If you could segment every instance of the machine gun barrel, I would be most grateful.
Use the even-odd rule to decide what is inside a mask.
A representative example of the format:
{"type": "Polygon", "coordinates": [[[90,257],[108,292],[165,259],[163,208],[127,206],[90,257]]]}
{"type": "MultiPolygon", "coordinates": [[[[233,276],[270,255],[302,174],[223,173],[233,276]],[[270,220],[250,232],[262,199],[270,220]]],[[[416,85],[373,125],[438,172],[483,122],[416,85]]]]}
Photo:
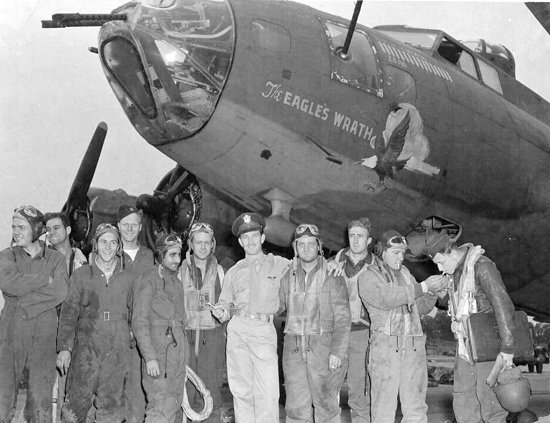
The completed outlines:
{"type": "Polygon", "coordinates": [[[52,15],[52,20],[42,20],[42,28],[58,28],[73,27],[96,26],[101,26],[107,22],[115,20],[127,20],[127,14],[90,14],[68,13],[60,13],[52,15]]]}

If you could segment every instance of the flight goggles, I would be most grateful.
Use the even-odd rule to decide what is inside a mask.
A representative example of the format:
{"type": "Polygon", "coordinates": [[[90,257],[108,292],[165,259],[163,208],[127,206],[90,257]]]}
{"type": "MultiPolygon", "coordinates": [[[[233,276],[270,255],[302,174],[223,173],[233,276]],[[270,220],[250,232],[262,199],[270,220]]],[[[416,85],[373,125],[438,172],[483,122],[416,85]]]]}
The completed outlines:
{"type": "Polygon", "coordinates": [[[32,217],[36,217],[40,214],[41,214],[35,207],[28,205],[24,205],[14,209],[14,213],[22,213],[25,215],[32,217]]]}
{"type": "Polygon", "coordinates": [[[387,241],[388,245],[400,245],[402,244],[407,245],[407,241],[405,237],[401,236],[395,236],[393,237],[387,241]]]}
{"type": "Polygon", "coordinates": [[[168,246],[171,246],[175,244],[182,244],[182,239],[178,236],[174,234],[169,234],[164,240],[164,244],[168,246]]]}
{"type": "Polygon", "coordinates": [[[206,232],[213,235],[214,231],[212,224],[200,222],[196,222],[192,224],[190,231],[190,235],[200,231],[205,232],[206,232]]]}
{"type": "Polygon", "coordinates": [[[405,237],[400,235],[392,236],[382,241],[381,246],[383,250],[389,249],[390,248],[394,248],[407,249],[408,245],[407,241],[405,237]]]}
{"type": "Polygon", "coordinates": [[[319,230],[317,226],[312,224],[299,224],[295,230],[294,239],[296,239],[303,235],[310,235],[316,237],[320,236],[319,235],[319,230]]]}
{"type": "Polygon", "coordinates": [[[17,214],[24,217],[25,219],[29,220],[29,219],[34,221],[38,220],[40,221],[44,221],[44,217],[42,213],[37,209],[34,207],[30,205],[24,205],[14,209],[14,214],[17,214]]]}
{"type": "Polygon", "coordinates": [[[119,234],[118,228],[113,225],[109,223],[102,223],[97,226],[95,234],[95,238],[97,239],[98,238],[105,233],[110,232],[114,234],[115,234],[118,238],[119,234]]]}

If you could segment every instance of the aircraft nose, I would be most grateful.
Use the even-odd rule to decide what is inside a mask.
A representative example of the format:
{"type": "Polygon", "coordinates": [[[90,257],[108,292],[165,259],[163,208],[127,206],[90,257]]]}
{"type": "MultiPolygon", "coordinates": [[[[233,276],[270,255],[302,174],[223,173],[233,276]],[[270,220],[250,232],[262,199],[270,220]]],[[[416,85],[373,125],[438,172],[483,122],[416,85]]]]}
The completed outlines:
{"type": "Polygon", "coordinates": [[[230,70],[234,49],[235,37],[233,16],[227,0],[174,0],[152,2],[161,6],[146,4],[129,3],[131,10],[124,10],[129,16],[128,21],[115,21],[105,24],[100,31],[99,40],[101,62],[111,86],[132,124],[147,141],[154,145],[158,145],[190,137],[203,127],[212,116],[230,70]]]}

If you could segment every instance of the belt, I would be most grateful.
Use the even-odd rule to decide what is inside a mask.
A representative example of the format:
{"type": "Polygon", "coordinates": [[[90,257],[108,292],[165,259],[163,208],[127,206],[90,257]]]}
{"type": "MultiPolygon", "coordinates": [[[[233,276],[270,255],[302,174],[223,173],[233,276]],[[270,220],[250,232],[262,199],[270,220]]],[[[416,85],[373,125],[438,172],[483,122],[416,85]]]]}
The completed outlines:
{"type": "Polygon", "coordinates": [[[106,321],[127,321],[128,317],[127,313],[114,312],[110,311],[102,311],[104,312],[99,312],[100,318],[100,322],[101,320],[106,321]],[[102,320],[101,318],[102,315],[102,320]]]}
{"type": "Polygon", "coordinates": [[[153,319],[149,321],[152,326],[160,326],[179,327],[183,327],[185,326],[185,322],[180,320],[176,320],[158,319],[153,319]]]}
{"type": "Polygon", "coordinates": [[[249,313],[243,310],[241,310],[236,314],[242,317],[265,322],[269,322],[268,323],[273,321],[273,314],[252,313],[249,313]]]}

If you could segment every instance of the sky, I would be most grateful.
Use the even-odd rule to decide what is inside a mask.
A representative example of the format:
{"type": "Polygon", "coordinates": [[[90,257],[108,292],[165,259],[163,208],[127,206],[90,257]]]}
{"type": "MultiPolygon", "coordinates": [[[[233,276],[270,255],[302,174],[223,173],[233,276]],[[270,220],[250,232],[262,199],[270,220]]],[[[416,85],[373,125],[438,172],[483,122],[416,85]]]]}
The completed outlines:
{"type": "MultiPolygon", "coordinates": [[[[131,126],[108,85],[96,55],[89,52],[88,47],[97,45],[98,28],[41,29],[41,20],[59,12],[108,13],[125,1],[99,0],[19,0],[10,3],[0,16],[0,79],[2,83],[0,106],[0,176],[3,196],[0,205],[0,249],[9,244],[12,209],[23,204],[33,204],[44,212],[58,210],[62,207],[91,136],[98,122],[105,121],[109,128],[103,152],[92,185],[111,189],[122,188],[132,194],[151,193],[162,176],[174,166],[174,162],[146,143],[131,126]]],[[[547,75],[550,64],[550,37],[522,3],[442,2],[400,2],[364,1],[359,22],[370,27],[383,24],[401,24],[442,29],[457,39],[484,39],[505,45],[514,53],[518,80],[550,100],[550,80],[547,75]]],[[[351,18],[355,6],[352,0],[302,1],[330,13],[351,18]]]]}

